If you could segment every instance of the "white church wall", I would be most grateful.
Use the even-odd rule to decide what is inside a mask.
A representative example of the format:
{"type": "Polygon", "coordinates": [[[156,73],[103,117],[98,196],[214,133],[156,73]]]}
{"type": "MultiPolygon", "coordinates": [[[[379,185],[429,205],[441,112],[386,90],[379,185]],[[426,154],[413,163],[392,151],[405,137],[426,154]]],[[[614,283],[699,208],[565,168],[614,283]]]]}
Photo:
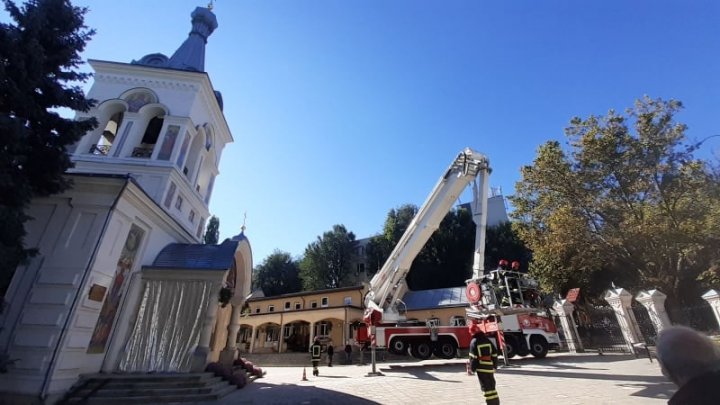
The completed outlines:
{"type": "Polygon", "coordinates": [[[70,324],[69,319],[72,307],[83,298],[77,293],[96,248],[110,209],[123,183],[121,179],[84,178],[76,181],[75,188],[58,196],[33,200],[29,212],[35,219],[28,224],[28,246],[39,248],[39,255],[26,267],[17,269],[21,277],[15,277],[9,291],[10,308],[3,322],[2,342],[12,358],[20,359],[11,370],[0,379],[0,391],[7,392],[35,394],[53,387],[45,385],[46,379],[57,368],[59,357],[53,358],[56,346],[66,344],[68,335],[63,333],[70,324]]]}
{"type": "Polygon", "coordinates": [[[98,252],[98,257],[83,287],[83,300],[77,308],[66,340],[59,357],[57,371],[54,375],[53,382],[57,390],[65,390],[76,381],[78,374],[97,372],[101,370],[113,371],[116,366],[118,355],[124,348],[124,343],[134,320],[137,310],[136,306],[140,293],[139,272],[142,266],[150,266],[158,253],[168,244],[178,242],[190,243],[194,241],[165,215],[161,214],[161,210],[133,185],[129,185],[113,211],[109,227],[102,240],[98,252]],[[133,225],[143,230],[143,239],[129,275],[124,281],[112,331],[103,348],[99,353],[89,353],[89,343],[97,325],[104,301],[98,302],[87,299],[88,294],[93,284],[107,288],[105,300],[108,299],[117,271],[119,259],[128,234],[133,225]]]}

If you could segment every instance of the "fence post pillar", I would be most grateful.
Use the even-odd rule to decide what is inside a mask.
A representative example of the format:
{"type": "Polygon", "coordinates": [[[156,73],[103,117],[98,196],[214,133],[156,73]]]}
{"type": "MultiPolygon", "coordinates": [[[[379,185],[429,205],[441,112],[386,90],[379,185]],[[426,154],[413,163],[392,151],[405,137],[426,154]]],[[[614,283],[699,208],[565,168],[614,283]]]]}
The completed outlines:
{"type": "Polygon", "coordinates": [[[635,353],[634,344],[639,343],[641,334],[631,307],[632,303],[632,295],[626,290],[622,288],[616,288],[607,290],[604,298],[611,306],[615,313],[624,338],[631,353],[635,353]]]}
{"type": "Polygon", "coordinates": [[[575,353],[583,352],[584,351],[582,343],[578,337],[575,321],[572,315],[575,309],[574,305],[565,299],[555,301],[553,308],[560,318],[561,323],[566,339],[569,351],[575,353]]]}
{"type": "Polygon", "coordinates": [[[642,304],[647,310],[656,332],[658,332],[672,325],[665,309],[665,301],[667,297],[665,294],[655,289],[647,291],[642,291],[636,296],[636,300],[642,304]]]}
{"type": "Polygon", "coordinates": [[[701,296],[702,298],[709,303],[712,309],[718,323],[720,326],[720,294],[717,290],[711,289],[701,296]]]}

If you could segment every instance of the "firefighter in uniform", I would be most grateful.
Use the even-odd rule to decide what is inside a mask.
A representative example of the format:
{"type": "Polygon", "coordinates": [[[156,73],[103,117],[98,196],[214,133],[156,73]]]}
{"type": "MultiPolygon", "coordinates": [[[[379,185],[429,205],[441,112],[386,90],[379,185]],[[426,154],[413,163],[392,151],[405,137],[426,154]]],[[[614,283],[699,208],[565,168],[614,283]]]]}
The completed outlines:
{"type": "Polygon", "coordinates": [[[313,376],[319,376],[318,366],[321,359],[321,355],[322,347],[320,343],[319,337],[315,337],[314,342],[310,347],[311,359],[312,364],[313,368],[313,376]]]}
{"type": "Polygon", "coordinates": [[[496,388],[496,384],[494,375],[498,362],[498,356],[496,348],[493,344],[485,335],[476,324],[469,325],[469,330],[472,337],[469,355],[470,359],[471,369],[477,374],[487,405],[499,405],[499,397],[496,388]]]}

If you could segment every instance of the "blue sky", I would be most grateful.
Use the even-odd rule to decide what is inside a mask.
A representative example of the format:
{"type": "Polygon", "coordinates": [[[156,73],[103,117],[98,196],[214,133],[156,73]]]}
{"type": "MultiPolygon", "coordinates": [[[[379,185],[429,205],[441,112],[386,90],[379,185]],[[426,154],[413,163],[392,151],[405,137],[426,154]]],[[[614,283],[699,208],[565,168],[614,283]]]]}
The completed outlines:
{"type": "MultiPolygon", "coordinates": [[[[225,149],[210,209],[221,220],[221,238],[239,233],[245,211],[256,265],[276,248],[298,255],[319,235],[340,222],[361,238],[379,232],[389,209],[405,203],[421,204],[456,153],[467,145],[488,155],[493,168],[491,184],[511,195],[521,166],[531,163],[538,146],[550,139],[564,139],[563,132],[571,117],[605,113],[611,108],[622,110],[644,95],[682,100],[686,108],[677,118],[689,126],[688,136],[699,139],[720,132],[720,1],[603,0],[567,1],[284,0],[218,1],[214,8],[220,26],[210,38],[206,50],[206,68],[216,89],[223,92],[226,117],[236,142],[225,149]]],[[[98,31],[83,56],[89,58],[127,62],[158,51],[170,56],[188,34],[192,9],[207,3],[186,0],[122,1],[75,1],[91,8],[85,22],[98,31]]],[[[707,142],[704,155],[720,149],[720,139],[707,142]]]]}

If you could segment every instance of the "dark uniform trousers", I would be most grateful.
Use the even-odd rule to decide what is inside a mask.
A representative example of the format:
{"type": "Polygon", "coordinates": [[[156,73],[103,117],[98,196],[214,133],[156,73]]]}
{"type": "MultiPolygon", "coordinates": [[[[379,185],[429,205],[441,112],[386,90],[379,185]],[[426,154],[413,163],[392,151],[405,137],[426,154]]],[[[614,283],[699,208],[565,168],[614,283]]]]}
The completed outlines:
{"type": "Polygon", "coordinates": [[[313,368],[313,375],[315,376],[319,376],[319,372],[318,367],[321,357],[321,345],[318,343],[314,343],[310,348],[311,356],[311,360],[313,368]]]}
{"type": "Polygon", "coordinates": [[[483,335],[478,334],[473,337],[471,342],[469,355],[471,363],[472,370],[476,372],[483,392],[485,400],[488,405],[499,405],[499,397],[496,388],[496,384],[494,376],[497,365],[497,352],[491,341],[483,335]]]}

